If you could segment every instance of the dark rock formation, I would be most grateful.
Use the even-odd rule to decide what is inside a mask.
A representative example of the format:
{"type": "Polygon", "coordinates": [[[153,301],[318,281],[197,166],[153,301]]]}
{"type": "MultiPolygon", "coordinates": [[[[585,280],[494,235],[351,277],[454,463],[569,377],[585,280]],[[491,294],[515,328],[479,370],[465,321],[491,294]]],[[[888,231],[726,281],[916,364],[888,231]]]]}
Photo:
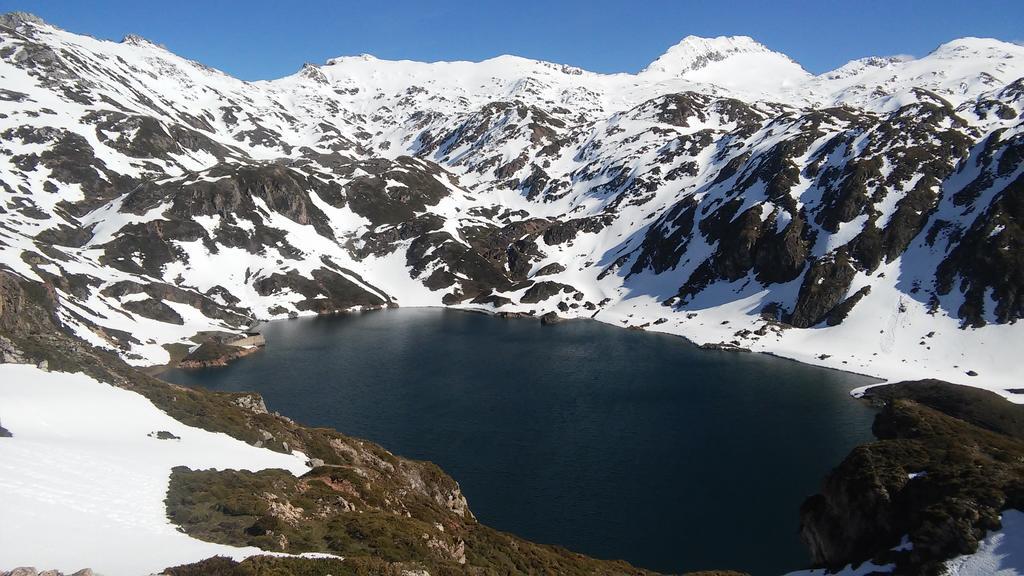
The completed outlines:
{"type": "Polygon", "coordinates": [[[215,341],[208,341],[203,343],[187,355],[178,363],[178,367],[190,369],[225,366],[232,361],[252,354],[258,351],[260,347],[239,347],[215,341]]]}
{"type": "Polygon", "coordinates": [[[556,274],[560,273],[565,271],[566,269],[562,264],[556,263],[552,263],[542,267],[534,273],[534,276],[540,276],[556,274]]]}
{"type": "Polygon", "coordinates": [[[945,560],[974,551],[987,530],[998,530],[1001,510],[1024,507],[1024,438],[1019,436],[1024,420],[1024,407],[1009,403],[991,393],[935,381],[926,381],[871,388],[866,396],[884,404],[872,428],[879,441],[856,448],[825,480],[821,493],[807,500],[801,508],[801,536],[810,549],[814,563],[834,568],[873,559],[878,563],[896,562],[898,574],[937,574],[945,560]],[[890,552],[906,534],[914,546],[908,551],[890,552]]]}
{"type": "Polygon", "coordinates": [[[555,312],[549,312],[544,314],[540,318],[540,323],[543,325],[551,325],[560,323],[566,320],[562,318],[555,312]]]}
{"type": "Polygon", "coordinates": [[[540,281],[532,285],[524,294],[520,301],[522,303],[528,303],[535,304],[562,293],[571,293],[577,291],[571,286],[551,281],[540,281]]]}
{"type": "MultiPolygon", "coordinates": [[[[811,327],[825,320],[836,306],[842,303],[856,272],[845,252],[839,252],[832,258],[821,259],[813,263],[806,274],[802,283],[796,304],[788,319],[789,324],[802,328],[811,327]]],[[[855,300],[849,307],[856,303],[855,300]]]]}
{"type": "Polygon", "coordinates": [[[969,326],[983,326],[990,320],[1000,323],[1013,322],[1024,317],[1024,174],[1010,183],[988,209],[983,217],[977,219],[972,227],[967,230],[960,241],[940,265],[936,273],[938,294],[947,294],[957,287],[964,293],[964,302],[956,312],[969,326]],[[996,305],[991,317],[985,318],[986,294],[990,289],[996,305]]]}

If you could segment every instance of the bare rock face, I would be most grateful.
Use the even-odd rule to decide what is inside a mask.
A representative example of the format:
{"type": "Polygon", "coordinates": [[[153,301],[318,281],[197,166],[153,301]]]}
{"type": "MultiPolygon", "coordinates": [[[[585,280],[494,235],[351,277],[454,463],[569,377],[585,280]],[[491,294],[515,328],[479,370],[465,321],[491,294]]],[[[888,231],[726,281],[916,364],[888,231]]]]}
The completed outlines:
{"type": "Polygon", "coordinates": [[[937,272],[939,294],[949,294],[956,286],[956,281],[960,278],[960,286],[966,288],[964,302],[956,312],[968,325],[979,327],[992,320],[1003,324],[1024,317],[1024,174],[1007,186],[999,199],[994,202],[985,215],[966,231],[960,242],[940,265],[937,272]],[[991,317],[985,317],[986,293],[990,290],[996,305],[991,317]]]}
{"type": "Polygon", "coordinates": [[[789,318],[789,323],[797,327],[804,328],[813,326],[826,319],[831,311],[842,302],[855,275],[856,271],[849,259],[844,253],[839,253],[835,258],[823,259],[812,264],[802,283],[795,307],[789,318]]]}
{"type": "Polygon", "coordinates": [[[563,293],[571,293],[577,291],[571,286],[556,282],[544,280],[533,284],[524,294],[520,301],[523,303],[538,303],[563,293]]]}
{"type": "Polygon", "coordinates": [[[16,28],[25,23],[38,24],[43,24],[45,23],[43,19],[31,13],[18,11],[16,11],[0,14],[0,26],[11,28],[16,28]]]}

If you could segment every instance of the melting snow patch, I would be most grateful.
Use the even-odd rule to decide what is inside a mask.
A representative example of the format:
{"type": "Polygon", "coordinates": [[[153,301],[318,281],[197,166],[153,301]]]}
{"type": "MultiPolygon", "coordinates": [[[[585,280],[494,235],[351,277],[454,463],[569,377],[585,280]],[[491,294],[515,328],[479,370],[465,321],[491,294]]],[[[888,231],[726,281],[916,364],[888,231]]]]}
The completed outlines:
{"type": "Polygon", "coordinates": [[[973,554],[962,556],[947,562],[949,576],[1016,576],[1024,573],[1024,512],[1016,510],[1005,510],[1002,516],[1002,529],[988,534],[980,543],[977,551],[973,554]]]}
{"type": "Polygon", "coordinates": [[[900,544],[890,550],[894,551],[908,551],[913,549],[913,544],[910,539],[906,534],[901,540],[900,544]]]}

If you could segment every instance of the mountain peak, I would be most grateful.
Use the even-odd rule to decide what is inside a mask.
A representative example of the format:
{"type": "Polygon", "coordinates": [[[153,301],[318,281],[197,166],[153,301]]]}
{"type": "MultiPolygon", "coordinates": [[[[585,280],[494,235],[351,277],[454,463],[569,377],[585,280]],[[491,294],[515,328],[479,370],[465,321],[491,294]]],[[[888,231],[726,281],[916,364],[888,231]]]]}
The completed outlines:
{"type": "Polygon", "coordinates": [[[672,47],[640,73],[656,73],[672,75],[684,75],[689,72],[701,69],[714,62],[721,61],[738,54],[754,53],[777,54],[748,36],[723,36],[708,38],[689,35],[672,47]]]}
{"type": "Polygon", "coordinates": [[[122,44],[144,47],[152,47],[167,51],[168,51],[165,45],[159,44],[139,35],[130,33],[125,35],[121,41],[122,44]]]}
{"type": "Polygon", "coordinates": [[[327,76],[321,68],[320,66],[307,62],[302,65],[302,66],[298,74],[303,77],[321,84],[329,84],[330,82],[327,76]]]}
{"type": "Polygon", "coordinates": [[[963,37],[941,44],[928,55],[950,58],[994,57],[999,58],[1009,56],[1024,55],[1024,46],[992,38],[970,37],[963,37]]]}
{"type": "Polygon", "coordinates": [[[26,23],[38,25],[44,25],[47,23],[41,18],[32,13],[17,11],[0,14],[0,26],[11,28],[16,28],[26,23]]]}
{"type": "Polygon", "coordinates": [[[381,61],[375,56],[368,53],[362,53],[358,55],[348,55],[340,56],[328,59],[325,64],[329,66],[334,65],[343,64],[347,62],[370,62],[381,61]]]}

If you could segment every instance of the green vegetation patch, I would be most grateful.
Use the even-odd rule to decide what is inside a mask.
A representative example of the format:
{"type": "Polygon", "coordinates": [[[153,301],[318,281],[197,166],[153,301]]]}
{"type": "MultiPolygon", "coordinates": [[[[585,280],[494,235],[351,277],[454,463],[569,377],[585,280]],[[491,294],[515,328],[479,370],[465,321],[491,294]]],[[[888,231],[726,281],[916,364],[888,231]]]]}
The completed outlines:
{"type": "Polygon", "coordinates": [[[297,558],[262,556],[254,556],[240,562],[224,557],[215,557],[195,563],[165,569],[164,573],[170,576],[401,576],[414,568],[370,558],[347,558],[343,559],[321,558],[297,558]]]}
{"type": "MultiPolygon", "coordinates": [[[[599,561],[561,548],[534,544],[480,525],[471,515],[444,508],[427,494],[417,495],[407,491],[401,503],[386,478],[368,478],[354,467],[324,465],[298,478],[283,470],[247,471],[195,471],[181,467],[173,469],[166,503],[170,519],[190,535],[203,540],[239,546],[255,546],[266,550],[292,553],[326,552],[349,558],[374,559],[367,564],[345,566],[341,573],[389,574],[399,566],[406,570],[424,569],[433,574],[646,574],[622,562],[599,561]]],[[[243,563],[228,565],[222,560],[209,560],[226,574],[252,574],[265,569],[243,563]]],[[[296,574],[319,574],[317,566],[303,567],[289,564],[296,574]]],[[[172,574],[191,574],[192,567],[180,567],[172,574]]]]}
{"type": "Polygon", "coordinates": [[[1019,431],[1020,408],[989,392],[933,381],[882,386],[868,390],[869,399],[884,404],[872,427],[879,441],[856,447],[825,480],[821,493],[808,499],[801,508],[801,536],[810,548],[814,563],[834,568],[871,559],[877,564],[896,563],[896,574],[941,574],[945,560],[974,552],[987,531],[999,530],[1001,512],[1007,509],[1024,509],[1024,439],[1012,435],[1019,431]],[[913,549],[891,552],[906,534],[913,549]]]}

